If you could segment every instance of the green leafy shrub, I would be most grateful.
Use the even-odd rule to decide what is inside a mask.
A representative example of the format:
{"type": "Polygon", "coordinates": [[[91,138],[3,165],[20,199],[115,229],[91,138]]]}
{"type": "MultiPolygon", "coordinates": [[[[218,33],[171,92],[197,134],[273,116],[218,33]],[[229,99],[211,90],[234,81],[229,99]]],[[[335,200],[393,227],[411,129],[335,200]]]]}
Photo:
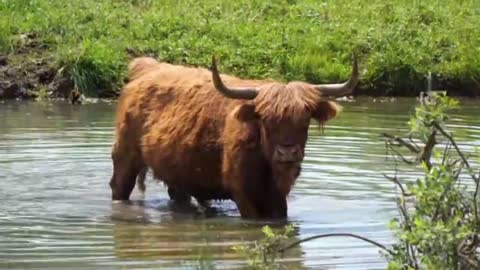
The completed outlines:
{"type": "Polygon", "coordinates": [[[281,266],[276,261],[279,251],[292,234],[294,229],[292,225],[287,225],[281,232],[274,232],[269,226],[265,226],[261,229],[264,234],[264,238],[251,244],[246,244],[233,247],[233,249],[247,259],[249,269],[270,270],[279,269],[281,266]]]}
{"type": "MultiPolygon", "coordinates": [[[[458,106],[458,102],[448,97],[443,93],[430,93],[422,100],[422,104],[416,108],[415,113],[409,122],[411,130],[409,135],[410,141],[395,138],[390,140],[389,145],[392,149],[397,146],[405,146],[416,155],[416,160],[422,163],[424,177],[403,185],[396,176],[391,178],[400,187],[401,193],[398,198],[398,204],[401,215],[390,223],[391,228],[395,231],[397,243],[393,247],[393,253],[387,255],[389,262],[389,269],[478,269],[480,260],[480,222],[478,216],[478,202],[477,198],[480,180],[479,171],[475,172],[470,162],[461,151],[452,136],[445,128],[445,124],[448,119],[447,111],[458,106]],[[423,143],[423,148],[416,145],[415,138],[423,143]],[[464,182],[468,179],[473,182],[469,185],[464,182]],[[440,144],[442,139],[445,144],[440,144]]],[[[400,156],[403,161],[409,160],[396,151],[396,157],[400,156]]],[[[412,161],[406,163],[417,164],[412,161]]]]}

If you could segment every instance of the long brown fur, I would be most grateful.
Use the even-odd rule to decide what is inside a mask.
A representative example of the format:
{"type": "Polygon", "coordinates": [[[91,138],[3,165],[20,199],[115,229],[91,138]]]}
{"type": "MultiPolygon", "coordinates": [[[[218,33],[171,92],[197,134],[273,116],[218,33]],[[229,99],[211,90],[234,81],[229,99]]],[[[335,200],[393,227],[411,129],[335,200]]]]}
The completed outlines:
{"type": "Polygon", "coordinates": [[[281,119],[287,117],[298,119],[304,116],[306,110],[314,111],[321,99],[319,92],[303,83],[299,82],[292,82],[286,85],[277,83],[266,85],[259,94],[259,95],[255,100],[256,109],[259,113],[268,117],[268,118],[280,120],[281,119]]]}
{"type": "MultiPolygon", "coordinates": [[[[152,169],[155,177],[166,184],[173,199],[183,199],[193,195],[200,202],[212,199],[234,199],[243,217],[282,217],[286,215],[286,203],[285,199],[300,171],[288,170],[282,177],[283,188],[277,188],[274,184],[274,174],[263,149],[258,116],[263,119],[298,119],[313,117],[323,123],[336,115],[340,109],[332,102],[322,101],[320,93],[302,82],[294,82],[285,85],[271,80],[244,80],[228,75],[221,75],[224,84],[235,87],[259,87],[260,94],[252,101],[228,99],[217,92],[212,82],[210,70],[202,68],[196,68],[160,63],[153,59],[144,57],[133,60],[129,67],[130,81],[122,90],[117,109],[115,141],[112,152],[114,171],[110,184],[112,188],[112,198],[118,200],[127,200],[134,186],[137,175],[141,177],[147,167],[152,169]],[[306,115],[305,111],[313,111],[312,115],[306,115]]],[[[141,179],[139,188],[144,188],[141,179]]]]}

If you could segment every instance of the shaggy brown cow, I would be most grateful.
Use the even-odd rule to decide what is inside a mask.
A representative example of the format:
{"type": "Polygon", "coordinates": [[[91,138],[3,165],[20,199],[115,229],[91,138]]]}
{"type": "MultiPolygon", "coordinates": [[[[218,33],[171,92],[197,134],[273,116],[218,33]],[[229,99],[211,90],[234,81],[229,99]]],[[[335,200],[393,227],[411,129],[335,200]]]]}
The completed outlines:
{"type": "Polygon", "coordinates": [[[151,167],[155,177],[166,184],[170,198],[179,201],[190,200],[191,195],[201,203],[214,199],[233,199],[237,205],[243,218],[283,218],[287,216],[287,205],[286,198],[300,172],[311,117],[322,124],[339,114],[340,107],[324,98],[330,96],[341,96],[352,92],[358,81],[358,68],[354,60],[352,75],[347,82],[340,84],[314,85],[302,82],[281,83],[271,80],[244,80],[231,76],[219,74],[213,57],[211,70],[173,65],[159,62],[151,58],[136,58],[129,64],[129,83],[123,88],[118,105],[116,119],[116,135],[112,153],[113,165],[113,175],[110,182],[113,200],[128,200],[135,185],[137,176],[144,177],[146,168],[151,167]]]}

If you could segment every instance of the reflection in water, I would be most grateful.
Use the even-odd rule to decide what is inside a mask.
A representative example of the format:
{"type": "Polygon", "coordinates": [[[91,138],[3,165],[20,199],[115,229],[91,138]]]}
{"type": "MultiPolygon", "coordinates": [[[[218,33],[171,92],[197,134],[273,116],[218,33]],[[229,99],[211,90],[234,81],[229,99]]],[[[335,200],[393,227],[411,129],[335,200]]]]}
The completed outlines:
{"type": "MultiPolygon", "coordinates": [[[[240,267],[242,262],[232,247],[244,243],[250,243],[263,237],[261,230],[262,226],[267,224],[273,228],[282,228],[286,223],[265,223],[253,221],[248,222],[237,218],[230,218],[214,215],[207,218],[194,207],[190,205],[180,205],[164,200],[154,202],[144,201],[138,201],[126,203],[116,202],[112,204],[112,220],[114,220],[113,231],[115,254],[117,258],[153,261],[171,261],[161,265],[176,265],[180,261],[188,261],[194,265],[203,258],[216,261],[223,261],[226,266],[235,266],[240,267]],[[167,217],[161,213],[169,213],[167,217]]],[[[290,250],[279,260],[291,269],[302,269],[302,254],[300,246],[290,250]]],[[[295,227],[292,241],[298,240],[298,227],[295,227]]]]}
{"type": "MultiPolygon", "coordinates": [[[[229,247],[245,241],[251,241],[260,238],[262,223],[242,221],[234,204],[229,201],[214,203],[212,209],[204,211],[196,207],[171,205],[163,185],[152,182],[150,174],[145,199],[135,190],[130,203],[112,204],[108,184],[112,171],[110,154],[113,137],[113,117],[115,104],[101,102],[74,106],[64,102],[42,103],[20,102],[2,102],[0,109],[0,269],[136,269],[167,268],[188,269],[185,264],[194,264],[198,256],[209,256],[218,268],[236,267],[243,263],[229,247]]],[[[289,198],[289,222],[296,226],[296,238],[300,239],[317,234],[346,232],[358,234],[387,245],[393,241],[386,225],[397,213],[395,203],[395,186],[383,178],[382,173],[392,173],[393,167],[385,157],[385,147],[379,136],[382,132],[401,134],[406,131],[406,122],[415,103],[414,99],[400,99],[394,102],[374,102],[366,100],[344,103],[344,112],[322,130],[315,126],[311,128],[302,172],[289,198]]],[[[385,264],[377,248],[357,240],[346,238],[330,238],[304,243],[285,257],[289,269],[385,269],[385,264]]],[[[468,151],[480,144],[479,101],[464,101],[462,109],[454,112],[450,125],[463,149],[468,151]]],[[[406,170],[401,173],[403,180],[414,180],[416,176],[406,170]]]]}

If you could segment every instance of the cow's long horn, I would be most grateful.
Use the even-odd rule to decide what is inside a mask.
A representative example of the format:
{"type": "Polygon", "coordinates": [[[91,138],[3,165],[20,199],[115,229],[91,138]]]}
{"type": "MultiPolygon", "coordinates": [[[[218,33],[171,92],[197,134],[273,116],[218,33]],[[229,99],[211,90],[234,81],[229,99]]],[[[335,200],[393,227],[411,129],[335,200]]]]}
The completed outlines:
{"type": "Polygon", "coordinates": [[[351,76],[347,82],[336,84],[325,84],[313,85],[313,87],[321,92],[322,96],[326,96],[337,97],[346,95],[351,93],[354,89],[359,81],[359,77],[358,66],[356,57],[354,57],[352,71],[351,76]]]}
{"type": "Polygon", "coordinates": [[[216,89],[225,96],[229,98],[236,99],[254,99],[258,94],[258,89],[254,88],[243,87],[231,88],[226,87],[222,81],[219,73],[217,67],[215,56],[212,56],[212,62],[211,67],[213,83],[216,89]]]}

